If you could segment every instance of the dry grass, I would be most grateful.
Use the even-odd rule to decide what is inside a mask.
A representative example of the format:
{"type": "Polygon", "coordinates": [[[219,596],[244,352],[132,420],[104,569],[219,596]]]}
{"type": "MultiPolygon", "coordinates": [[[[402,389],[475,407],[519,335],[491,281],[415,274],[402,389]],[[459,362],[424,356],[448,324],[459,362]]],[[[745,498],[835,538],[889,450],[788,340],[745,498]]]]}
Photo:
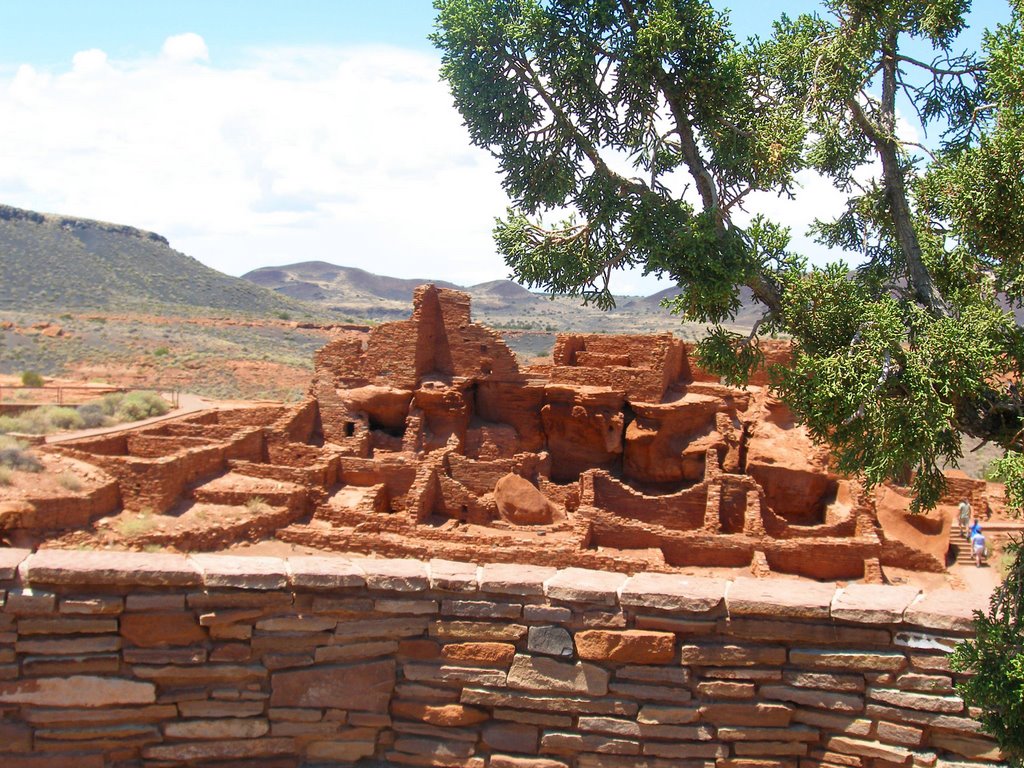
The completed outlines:
{"type": "Polygon", "coordinates": [[[157,521],[152,517],[151,512],[144,510],[131,517],[122,517],[118,523],[118,530],[121,535],[127,538],[133,538],[144,534],[150,531],[157,525],[157,521]]]}
{"type": "Polygon", "coordinates": [[[58,485],[71,492],[78,492],[82,490],[83,485],[80,479],[70,472],[62,472],[57,478],[58,485]]]}

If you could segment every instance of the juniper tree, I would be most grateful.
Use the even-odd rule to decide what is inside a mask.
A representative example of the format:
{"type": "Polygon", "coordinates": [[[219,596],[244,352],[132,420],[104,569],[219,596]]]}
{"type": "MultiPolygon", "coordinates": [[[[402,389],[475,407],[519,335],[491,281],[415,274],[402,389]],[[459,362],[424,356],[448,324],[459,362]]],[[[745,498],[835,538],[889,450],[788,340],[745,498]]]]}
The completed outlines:
{"type": "Polygon", "coordinates": [[[783,333],[793,339],[793,365],[775,372],[775,387],[815,438],[830,445],[839,471],[861,474],[868,486],[893,478],[912,482],[916,507],[932,507],[943,491],[942,465],[961,458],[961,432],[1012,447],[1023,424],[1016,384],[1024,357],[1024,338],[1004,306],[1024,297],[1024,197],[1021,178],[1022,120],[1021,0],[1014,0],[1005,25],[987,35],[982,52],[957,48],[969,3],[965,0],[830,0],[818,14],[779,18],[768,36],[741,42],[731,33],[728,16],[703,0],[438,0],[434,42],[443,52],[442,70],[474,143],[495,155],[513,208],[495,225],[495,243],[516,278],[534,287],[611,307],[610,277],[615,269],[634,267],[675,281],[679,291],[671,306],[688,319],[713,324],[699,351],[703,364],[738,382],[758,360],[758,333],[783,333]],[[743,206],[754,192],[794,193],[796,173],[810,167],[833,181],[848,199],[842,215],[813,228],[820,243],[858,256],[855,270],[840,262],[818,268],[792,250],[788,230],[743,206]],[[764,312],[749,337],[726,329],[745,285],[764,312]],[[911,111],[931,136],[928,149],[900,134],[899,111],[911,111]]]}

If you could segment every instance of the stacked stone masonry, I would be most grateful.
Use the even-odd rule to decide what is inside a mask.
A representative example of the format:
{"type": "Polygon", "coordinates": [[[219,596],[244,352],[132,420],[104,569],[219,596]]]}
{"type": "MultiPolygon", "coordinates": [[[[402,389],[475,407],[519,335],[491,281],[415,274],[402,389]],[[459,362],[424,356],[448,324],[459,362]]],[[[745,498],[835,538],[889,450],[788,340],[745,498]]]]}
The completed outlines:
{"type": "Polygon", "coordinates": [[[946,591],[863,584],[842,586],[784,579],[714,579],[655,573],[627,574],[537,566],[333,557],[270,558],[84,551],[0,549],[0,764],[7,768],[212,765],[253,766],[345,765],[370,756],[394,765],[496,768],[959,768],[996,765],[1002,757],[955,693],[947,652],[971,631],[969,607],[946,591]]]}

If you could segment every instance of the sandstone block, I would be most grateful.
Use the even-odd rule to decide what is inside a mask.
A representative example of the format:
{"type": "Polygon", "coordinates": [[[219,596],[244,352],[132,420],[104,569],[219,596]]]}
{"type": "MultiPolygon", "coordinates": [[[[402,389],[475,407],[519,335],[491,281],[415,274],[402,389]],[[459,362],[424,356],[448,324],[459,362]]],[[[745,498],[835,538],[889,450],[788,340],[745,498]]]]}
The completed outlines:
{"type": "Polygon", "coordinates": [[[92,597],[88,598],[65,598],[60,601],[59,610],[60,614],[77,615],[116,615],[123,612],[125,601],[120,597],[92,597]]]}
{"type": "Polygon", "coordinates": [[[125,610],[129,612],[181,612],[185,610],[186,604],[185,594],[165,594],[159,593],[143,594],[128,594],[125,599],[125,610]]]}
{"type": "Polygon", "coordinates": [[[201,764],[206,761],[238,759],[243,760],[251,758],[278,755],[289,755],[294,752],[295,744],[293,738],[264,738],[258,739],[206,741],[156,745],[144,747],[142,751],[143,757],[148,760],[163,760],[201,764]]]}
{"type": "Polygon", "coordinates": [[[316,762],[328,761],[351,762],[373,755],[375,750],[375,741],[314,741],[307,746],[306,755],[309,760],[316,762]]]}
{"type": "Polygon", "coordinates": [[[121,617],[121,634],[130,645],[148,648],[174,646],[184,646],[202,642],[206,639],[207,633],[190,613],[127,613],[121,617]]]}
{"type": "Polygon", "coordinates": [[[681,650],[681,664],[691,666],[739,666],[756,665],[779,666],[786,662],[786,649],[782,647],[762,646],[714,645],[682,645],[681,650]]]}
{"type": "Polygon", "coordinates": [[[55,593],[29,587],[21,589],[8,591],[2,608],[6,614],[23,615],[42,615],[55,613],[56,607],[56,597],[55,593]]]}
{"type": "Polygon", "coordinates": [[[59,707],[102,707],[114,705],[143,704],[156,703],[155,687],[152,683],[114,678],[74,675],[66,678],[38,678],[0,684],[0,702],[59,707]]]}
{"type": "Polygon", "coordinates": [[[526,758],[522,757],[493,754],[488,762],[489,768],[569,768],[566,763],[548,758],[526,758]]]}
{"type": "Polygon", "coordinates": [[[472,563],[455,562],[436,558],[429,561],[428,566],[431,588],[452,592],[473,592],[477,591],[479,584],[477,576],[479,567],[472,563]]]}
{"type": "Polygon", "coordinates": [[[728,753],[728,749],[725,745],[713,743],[701,742],[660,743],[656,742],[646,742],[643,746],[643,755],[652,756],[677,760],[684,760],[698,758],[711,759],[725,757],[728,753]]]}
{"type": "Polygon", "coordinates": [[[896,689],[873,688],[868,691],[868,698],[902,708],[933,712],[956,714],[963,711],[963,702],[958,696],[943,696],[909,692],[896,689]]]}
{"type": "Polygon", "coordinates": [[[642,701],[682,704],[689,702],[692,698],[691,692],[687,689],[674,686],[663,686],[638,684],[615,681],[610,684],[609,688],[613,693],[638,699],[642,701]]]}
{"type": "Polygon", "coordinates": [[[201,575],[197,567],[184,556],[175,554],[102,551],[70,551],[44,548],[22,562],[19,569],[25,582],[36,584],[107,585],[172,586],[196,585],[201,583],[201,575]]]}
{"type": "Polygon", "coordinates": [[[418,660],[426,660],[439,658],[441,646],[436,642],[431,640],[409,639],[398,642],[397,647],[397,654],[418,660]]]}
{"type": "Polygon", "coordinates": [[[686,724],[695,722],[700,718],[701,710],[695,707],[679,707],[652,705],[644,705],[640,710],[637,717],[638,722],[644,724],[686,724]]]}
{"type": "Polygon", "coordinates": [[[507,667],[512,661],[516,651],[515,646],[509,643],[484,642],[466,643],[449,644],[442,647],[441,652],[442,657],[451,661],[461,661],[490,666],[507,667]]]}
{"type": "Polygon", "coordinates": [[[392,716],[420,721],[441,727],[453,727],[474,725],[488,719],[488,714],[482,710],[457,704],[437,705],[431,705],[418,702],[404,701],[394,701],[391,705],[392,716]]]}
{"type": "Polygon", "coordinates": [[[906,666],[907,660],[902,653],[880,651],[876,652],[833,650],[816,650],[794,649],[789,654],[790,663],[796,666],[817,669],[826,669],[831,668],[843,670],[896,672],[906,666]]]}
{"type": "Polygon", "coordinates": [[[619,715],[629,717],[636,715],[640,706],[635,702],[612,698],[589,698],[520,693],[509,691],[466,688],[461,692],[460,703],[490,707],[506,707],[544,712],[563,713],[619,715]]]}
{"type": "Polygon", "coordinates": [[[690,680],[690,672],[687,668],[675,667],[666,667],[642,665],[627,665],[616,670],[615,675],[616,680],[624,680],[642,682],[648,682],[681,686],[688,684],[690,680]]]}
{"type": "Polygon", "coordinates": [[[624,739],[616,739],[593,735],[583,735],[571,733],[553,732],[545,732],[541,739],[541,751],[546,754],[574,754],[580,752],[591,752],[604,754],[635,755],[640,754],[640,744],[636,741],[624,739]]]}
{"type": "Polygon", "coordinates": [[[737,704],[716,703],[700,706],[701,719],[719,726],[728,725],[773,726],[788,726],[793,716],[793,707],[783,704],[760,703],[748,704],[737,704]]]}
{"type": "Polygon", "coordinates": [[[715,681],[703,681],[697,684],[697,694],[702,697],[707,698],[746,699],[753,698],[756,692],[756,685],[749,683],[713,680],[715,681]]]}
{"type": "Polygon", "coordinates": [[[419,681],[439,681],[500,687],[506,685],[506,672],[499,669],[485,669],[464,667],[452,665],[437,665],[426,663],[406,663],[403,667],[403,673],[406,680],[419,681]]]}
{"type": "Polygon", "coordinates": [[[911,752],[905,748],[841,736],[829,736],[824,741],[825,747],[830,750],[842,753],[883,760],[888,762],[902,765],[908,762],[912,756],[911,752]]]}
{"type": "Polygon", "coordinates": [[[800,723],[826,729],[850,736],[867,736],[871,733],[874,726],[872,720],[866,718],[846,715],[841,715],[806,709],[797,709],[793,715],[793,720],[800,723]]]}
{"type": "Polygon", "coordinates": [[[219,701],[200,700],[196,701],[182,701],[177,704],[183,718],[245,718],[254,717],[262,714],[264,707],[263,701],[219,701]]]}
{"type": "Polygon", "coordinates": [[[598,666],[581,662],[571,664],[544,657],[534,657],[518,653],[514,658],[508,674],[508,686],[515,689],[528,690],[584,693],[601,697],[607,693],[610,673],[598,666]]]}
{"type": "Polygon", "coordinates": [[[516,619],[521,616],[523,605],[516,603],[499,603],[487,601],[443,600],[441,607],[442,614],[470,618],[497,618],[516,619]]]}
{"type": "Polygon", "coordinates": [[[497,721],[508,721],[554,728],[571,728],[574,720],[571,716],[510,709],[497,708],[493,712],[493,719],[497,721]]]}
{"type": "Polygon", "coordinates": [[[394,746],[395,750],[417,755],[428,755],[433,757],[449,759],[456,758],[466,758],[472,756],[474,749],[474,744],[460,741],[437,741],[425,738],[418,738],[402,736],[395,740],[394,746]]]}
{"type": "Polygon", "coordinates": [[[507,564],[489,564],[483,566],[480,571],[480,591],[499,594],[526,595],[544,596],[544,582],[557,573],[557,569],[551,567],[507,564]]]}
{"type": "Polygon", "coordinates": [[[226,555],[196,554],[190,556],[190,560],[202,573],[204,586],[215,588],[257,589],[262,590],[283,589],[288,583],[288,573],[286,561],[280,558],[266,557],[243,557],[226,555]]]}
{"type": "Polygon", "coordinates": [[[904,622],[929,629],[960,632],[973,632],[973,610],[987,611],[987,599],[977,594],[972,601],[964,598],[968,593],[946,589],[938,589],[920,594],[904,613],[904,622]]]}
{"type": "Polygon", "coordinates": [[[17,653],[28,654],[53,655],[76,655],[97,654],[115,651],[119,649],[121,644],[120,638],[115,636],[94,636],[83,638],[44,639],[18,640],[14,648],[17,653]]]}
{"type": "Polygon", "coordinates": [[[831,616],[836,619],[864,624],[897,624],[902,622],[905,611],[921,592],[917,587],[853,583],[837,591],[831,607],[831,616]]]}
{"type": "Polygon", "coordinates": [[[429,635],[443,640],[464,641],[515,642],[526,636],[528,631],[526,626],[518,624],[462,621],[439,621],[431,624],[429,628],[429,635]]]}
{"type": "Polygon", "coordinates": [[[671,633],[636,630],[613,631],[599,630],[586,630],[575,634],[576,653],[583,659],[638,664],[659,664],[671,661],[674,655],[674,646],[675,636],[671,633]]]}
{"type": "Polygon", "coordinates": [[[795,725],[784,728],[756,727],[719,727],[717,731],[717,738],[723,741],[786,741],[817,742],[820,734],[818,729],[800,725],[795,725]]]}
{"type": "Polygon", "coordinates": [[[339,589],[363,587],[366,583],[362,568],[353,560],[339,556],[304,556],[287,558],[286,569],[288,580],[293,586],[310,589],[339,589]]]}
{"type": "Polygon", "coordinates": [[[301,616],[278,617],[259,620],[255,625],[255,629],[261,632],[317,632],[334,630],[339,622],[336,618],[314,616],[301,616]]]}
{"type": "Polygon", "coordinates": [[[91,618],[24,618],[17,623],[18,634],[22,636],[31,635],[99,634],[108,633],[116,633],[118,629],[118,623],[116,619],[103,618],[99,619],[91,618]]]}
{"type": "Polygon", "coordinates": [[[920,746],[923,740],[924,732],[920,729],[909,726],[883,722],[877,723],[876,736],[880,741],[888,743],[915,747],[920,746]]]}
{"type": "Polygon", "coordinates": [[[872,646],[886,646],[890,644],[892,634],[886,629],[841,626],[831,623],[791,620],[774,620],[763,618],[751,618],[733,617],[728,624],[729,634],[738,639],[751,639],[765,641],[779,641],[787,643],[805,643],[815,645],[844,645],[853,647],[872,646]]]}
{"type": "Polygon", "coordinates": [[[298,670],[274,673],[271,677],[271,692],[270,705],[276,707],[331,707],[362,711],[385,712],[387,708],[395,682],[395,661],[387,660],[347,666],[321,666],[311,670],[298,670]]]}
{"type": "Polygon", "coordinates": [[[850,712],[854,713],[864,711],[864,702],[861,696],[854,694],[849,694],[805,688],[794,688],[778,685],[763,685],[759,691],[764,698],[790,702],[802,705],[833,711],[850,712]]]}
{"type": "Polygon", "coordinates": [[[382,639],[390,639],[420,636],[427,628],[429,619],[418,617],[402,617],[398,618],[365,620],[345,620],[338,623],[334,633],[335,641],[339,643],[349,643],[359,640],[382,639]]]}
{"type": "Polygon", "coordinates": [[[816,688],[828,690],[854,692],[860,692],[864,690],[865,685],[863,676],[837,673],[786,671],[783,676],[784,683],[798,687],[816,688]]]}
{"type": "Polygon", "coordinates": [[[960,734],[974,734],[981,733],[981,726],[977,721],[967,716],[949,715],[917,710],[904,709],[876,704],[869,701],[865,711],[866,716],[873,719],[920,725],[927,725],[933,728],[960,734]]]}
{"type": "Polygon", "coordinates": [[[580,603],[598,603],[610,606],[618,605],[618,593],[627,581],[627,575],[573,567],[561,570],[545,583],[545,593],[549,599],[580,603]]]}
{"type": "Polygon", "coordinates": [[[533,754],[537,752],[539,729],[534,726],[523,724],[490,722],[483,727],[481,736],[483,743],[494,750],[528,754],[533,754]]]}
{"type": "Polygon", "coordinates": [[[192,667],[171,665],[163,666],[136,666],[133,670],[134,676],[148,680],[152,680],[161,685],[181,686],[226,683],[236,683],[259,680],[267,675],[264,667],[256,665],[206,664],[192,667]]]}
{"type": "Polygon", "coordinates": [[[426,564],[415,560],[366,558],[359,560],[358,564],[363,570],[368,588],[401,592],[415,592],[427,590],[430,585],[426,564]]]}
{"type": "Polygon", "coordinates": [[[737,756],[751,755],[756,757],[775,755],[788,755],[801,756],[807,754],[808,748],[806,743],[794,741],[775,741],[771,742],[743,741],[733,743],[733,750],[737,756]]]}
{"type": "Polygon", "coordinates": [[[573,653],[573,639],[567,630],[561,626],[531,626],[529,630],[527,647],[530,652],[557,657],[571,657],[573,653]]]}
{"type": "Polygon", "coordinates": [[[939,749],[958,754],[972,761],[976,760],[997,762],[1006,759],[998,747],[993,741],[986,739],[974,739],[935,732],[930,735],[929,739],[930,745],[939,749]]]}
{"type": "Polygon", "coordinates": [[[722,607],[727,584],[726,580],[697,577],[684,577],[673,575],[644,572],[629,578],[620,590],[620,604],[624,606],[640,606],[654,609],[702,614],[714,612],[722,607]]]}
{"type": "Polygon", "coordinates": [[[809,619],[829,618],[830,608],[836,589],[831,583],[801,581],[798,588],[794,588],[794,583],[780,579],[761,579],[746,577],[737,577],[728,588],[726,600],[730,616],[749,615],[809,619]]]}
{"type": "Polygon", "coordinates": [[[545,605],[532,604],[523,606],[523,618],[528,621],[535,622],[547,622],[564,623],[572,620],[572,611],[565,607],[545,605]]]}
{"type": "Polygon", "coordinates": [[[70,707],[50,709],[26,707],[22,712],[23,719],[27,722],[38,725],[81,725],[85,724],[112,725],[131,723],[148,723],[164,721],[176,718],[179,710],[173,705],[155,705],[145,706],[136,705],[129,707],[77,708],[70,707]]]}
{"type": "Polygon", "coordinates": [[[223,719],[212,719],[190,720],[166,723],[163,727],[164,733],[168,738],[181,739],[254,739],[264,735],[269,731],[269,722],[263,719],[245,718],[232,718],[223,719]]]}
{"type": "Polygon", "coordinates": [[[30,549],[8,548],[0,548],[0,580],[10,580],[14,578],[20,564],[29,557],[32,553],[30,549]]]}
{"type": "Polygon", "coordinates": [[[922,692],[945,693],[952,693],[954,690],[952,678],[947,675],[930,675],[918,673],[908,672],[899,676],[896,680],[896,687],[902,690],[922,692]]]}

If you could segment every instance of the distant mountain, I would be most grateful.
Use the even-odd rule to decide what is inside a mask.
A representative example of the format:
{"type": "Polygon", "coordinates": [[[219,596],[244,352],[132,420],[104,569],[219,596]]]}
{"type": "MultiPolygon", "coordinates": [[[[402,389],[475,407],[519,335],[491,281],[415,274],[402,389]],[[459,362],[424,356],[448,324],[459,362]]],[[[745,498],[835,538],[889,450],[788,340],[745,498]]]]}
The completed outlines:
{"type": "Polygon", "coordinates": [[[163,236],[131,227],[68,216],[41,213],[0,205],[0,308],[15,310],[37,307],[136,310],[176,307],[212,309],[257,315],[309,313],[312,309],[244,279],[227,276],[172,248],[163,236]]]}
{"type": "MultiPolygon", "coordinates": [[[[732,324],[741,327],[749,327],[760,318],[764,310],[763,306],[755,302],[751,290],[745,286],[740,288],[739,298],[741,305],[732,324]]],[[[657,312],[663,300],[674,298],[679,292],[678,288],[670,287],[652,295],[632,300],[622,304],[620,308],[624,311],[638,311],[657,312]]],[[[661,311],[668,312],[662,307],[661,311]]]]}
{"type": "Polygon", "coordinates": [[[352,313],[379,318],[404,317],[408,315],[414,289],[427,282],[441,287],[470,292],[475,310],[500,308],[508,309],[514,306],[543,304],[544,298],[509,280],[498,280],[467,287],[430,278],[406,279],[382,276],[357,268],[339,266],[320,261],[293,264],[256,269],[242,276],[246,280],[290,297],[323,304],[333,311],[352,313]]]}

